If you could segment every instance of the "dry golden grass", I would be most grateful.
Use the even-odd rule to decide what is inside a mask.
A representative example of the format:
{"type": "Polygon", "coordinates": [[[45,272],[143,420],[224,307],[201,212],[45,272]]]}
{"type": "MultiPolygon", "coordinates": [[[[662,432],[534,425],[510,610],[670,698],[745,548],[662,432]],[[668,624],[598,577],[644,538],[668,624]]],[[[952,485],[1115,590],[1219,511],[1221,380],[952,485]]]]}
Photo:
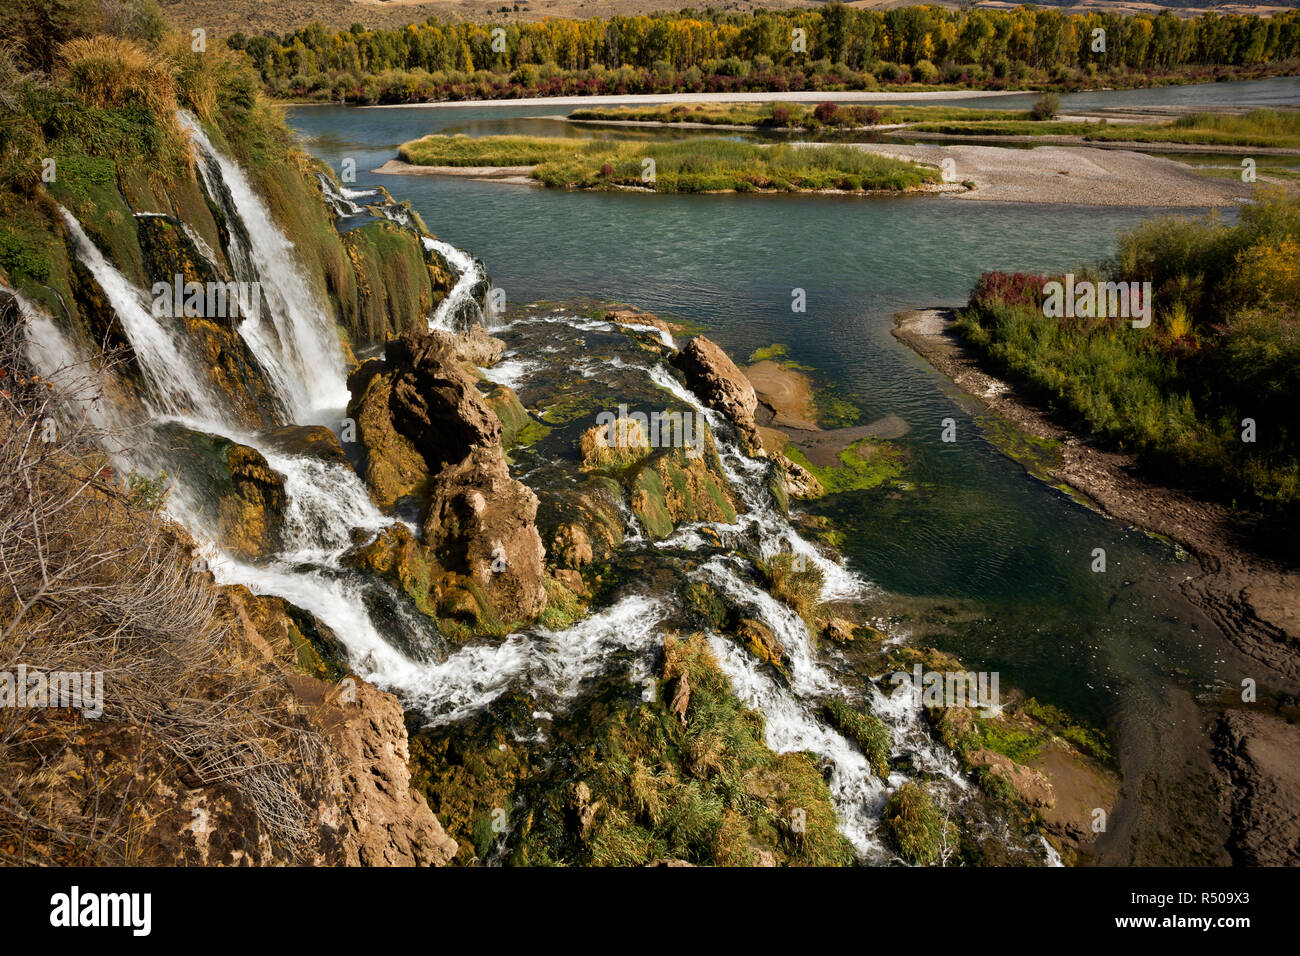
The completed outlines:
{"type": "Polygon", "coordinates": [[[170,116],[178,107],[175,72],[168,63],[129,40],[106,35],[70,40],[59,48],[57,78],[78,93],[87,104],[97,109],[114,109],[137,103],[156,115],[170,116]]]}

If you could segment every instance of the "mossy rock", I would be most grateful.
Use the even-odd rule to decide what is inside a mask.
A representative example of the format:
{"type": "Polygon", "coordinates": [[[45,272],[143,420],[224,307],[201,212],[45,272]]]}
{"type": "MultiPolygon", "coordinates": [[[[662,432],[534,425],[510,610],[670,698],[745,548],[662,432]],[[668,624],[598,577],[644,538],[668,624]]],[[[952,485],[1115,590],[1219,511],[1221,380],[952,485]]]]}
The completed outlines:
{"type": "Polygon", "coordinates": [[[497,383],[481,385],[486,403],[496,414],[502,425],[502,445],[504,450],[530,445],[546,436],[552,429],[548,426],[535,420],[522,404],[513,389],[497,383]]]}
{"type": "Polygon", "coordinates": [[[889,757],[892,744],[892,736],[888,728],[879,718],[860,707],[856,707],[841,699],[831,699],[822,706],[822,715],[844,735],[854,742],[868,759],[874,773],[882,780],[887,779],[889,770],[889,757]]]}
{"type": "Polygon", "coordinates": [[[653,538],[663,538],[671,535],[677,524],[700,521],[735,523],[737,515],[735,504],[729,484],[709,456],[692,458],[682,449],[666,449],[656,453],[645,463],[634,469],[630,479],[631,507],[653,538]]]}
{"type": "Polygon", "coordinates": [[[802,753],[775,754],[765,746],[762,717],[739,702],[703,636],[665,638],[663,662],[651,700],[630,698],[611,684],[605,693],[582,698],[554,727],[552,752],[563,755],[524,790],[534,814],[513,859],[534,863],[630,866],[672,862],[702,865],[843,865],[853,862],[852,848],[838,830],[828,788],[817,761],[802,753]]]}
{"type": "Polygon", "coordinates": [[[350,553],[349,562],[355,567],[373,572],[396,587],[409,598],[419,612],[436,620],[441,596],[435,583],[439,570],[429,559],[423,548],[405,524],[396,523],[389,526],[372,542],[350,553]]]}

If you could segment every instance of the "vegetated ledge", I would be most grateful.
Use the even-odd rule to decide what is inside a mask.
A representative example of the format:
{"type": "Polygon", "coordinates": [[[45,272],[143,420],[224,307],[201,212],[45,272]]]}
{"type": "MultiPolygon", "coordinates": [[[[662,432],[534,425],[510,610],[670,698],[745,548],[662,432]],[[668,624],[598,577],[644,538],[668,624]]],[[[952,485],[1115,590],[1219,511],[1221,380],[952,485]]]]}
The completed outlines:
{"type": "MultiPolygon", "coordinates": [[[[1218,502],[1142,477],[1133,455],[1105,447],[1100,441],[1071,430],[1000,377],[955,333],[953,309],[917,309],[897,314],[893,335],[953,381],[958,388],[1037,443],[1050,443],[1058,454],[1054,461],[1025,464],[1030,473],[1093,506],[1109,516],[1173,540],[1191,551],[1201,564],[1201,575],[1189,575],[1181,587],[1190,601],[1207,613],[1242,651],[1291,680],[1300,675],[1300,660],[1294,652],[1295,595],[1300,592],[1295,571],[1251,550],[1251,529],[1243,518],[1218,502]]],[[[1005,443],[992,439],[1004,452],[1011,454],[1005,443]]]]}
{"type": "Polygon", "coordinates": [[[916,163],[873,154],[847,146],[822,146],[812,150],[788,145],[768,146],[708,139],[685,142],[620,143],[512,136],[470,137],[431,135],[399,146],[400,161],[390,161],[380,168],[383,173],[432,172],[521,181],[525,168],[529,180],[557,188],[609,191],[635,191],[669,193],[788,192],[855,194],[962,191],[969,187],[941,182],[939,170],[916,163]]]}
{"type": "MultiPolygon", "coordinates": [[[[1224,505],[1144,478],[1131,455],[1103,447],[1097,440],[1068,431],[1055,417],[994,375],[988,364],[956,334],[952,309],[932,308],[899,313],[893,334],[986,408],[1009,430],[1056,453],[1054,463],[1027,462],[1029,473],[1066,491],[1084,492],[1092,504],[1111,517],[1175,540],[1192,551],[1200,563],[1200,574],[1187,573],[1180,587],[1189,602],[1205,613],[1239,649],[1284,682],[1294,681],[1300,670],[1300,655],[1295,654],[1297,572],[1252,551],[1251,528],[1224,505]]],[[[1229,831],[1228,854],[1239,865],[1295,865],[1294,765],[1274,757],[1293,748],[1297,729],[1266,699],[1244,708],[1229,697],[1205,704],[1206,729],[1214,736],[1213,765],[1231,799],[1223,819],[1229,831]]],[[[985,435],[1001,450],[1020,461],[1022,455],[986,430],[985,435]]]]}

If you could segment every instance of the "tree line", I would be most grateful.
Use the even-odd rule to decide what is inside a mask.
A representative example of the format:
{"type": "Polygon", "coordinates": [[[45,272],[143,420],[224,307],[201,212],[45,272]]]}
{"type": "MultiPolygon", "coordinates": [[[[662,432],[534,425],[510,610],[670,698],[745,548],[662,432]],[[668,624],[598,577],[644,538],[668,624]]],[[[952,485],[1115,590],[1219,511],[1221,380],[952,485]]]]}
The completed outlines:
{"type": "MultiPolygon", "coordinates": [[[[1012,10],[951,10],[933,6],[914,6],[882,11],[852,8],[836,2],[813,9],[732,13],[694,11],[580,20],[559,18],[530,23],[450,23],[432,19],[400,29],[368,30],[359,24],[335,33],[316,23],[282,36],[232,34],[227,44],[245,52],[273,92],[291,95],[313,90],[349,98],[379,74],[405,71],[470,77],[482,71],[509,76],[511,84],[531,89],[558,74],[624,72],[623,85],[632,93],[646,75],[671,80],[671,88],[782,88],[779,79],[798,72],[870,87],[873,82],[997,84],[1047,80],[1083,87],[1093,78],[1131,72],[1166,74],[1197,68],[1259,68],[1300,59],[1300,11],[1294,9],[1270,18],[1210,12],[1187,20],[1169,13],[1128,15],[1102,12],[1067,14],[1055,8],[1018,7],[1012,10]]],[[[419,79],[410,90],[386,90],[390,97],[420,99],[419,79]]],[[[616,91],[618,79],[598,91],[616,91]]]]}

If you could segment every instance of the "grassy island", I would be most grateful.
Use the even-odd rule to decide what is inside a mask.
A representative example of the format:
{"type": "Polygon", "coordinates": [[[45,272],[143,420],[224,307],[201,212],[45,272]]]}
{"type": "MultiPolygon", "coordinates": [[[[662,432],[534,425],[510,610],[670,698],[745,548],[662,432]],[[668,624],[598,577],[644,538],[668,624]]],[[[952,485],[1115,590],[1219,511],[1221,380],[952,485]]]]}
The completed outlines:
{"type": "Polygon", "coordinates": [[[686,142],[628,143],[507,136],[471,137],[434,135],[403,144],[399,149],[401,160],[414,165],[434,167],[495,167],[532,166],[531,177],[550,187],[602,190],[641,189],[672,193],[780,191],[903,191],[919,189],[939,181],[938,170],[880,156],[848,146],[807,147],[758,145],[709,139],[686,142]]]}

